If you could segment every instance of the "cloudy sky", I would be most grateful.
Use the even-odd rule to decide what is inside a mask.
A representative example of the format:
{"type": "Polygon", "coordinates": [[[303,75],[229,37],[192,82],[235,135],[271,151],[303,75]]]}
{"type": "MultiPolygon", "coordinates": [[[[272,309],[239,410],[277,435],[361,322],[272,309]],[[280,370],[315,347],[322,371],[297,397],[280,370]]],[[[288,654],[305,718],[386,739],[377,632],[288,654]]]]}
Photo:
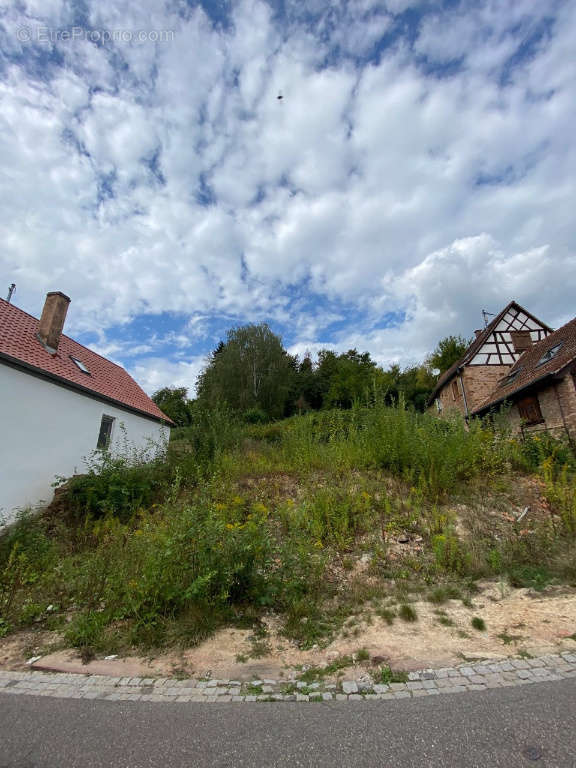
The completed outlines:
{"type": "Polygon", "coordinates": [[[295,353],[324,347],[368,349],[380,363],[419,361],[446,333],[469,335],[481,325],[481,309],[497,312],[513,297],[554,327],[574,316],[576,176],[576,3],[566,0],[421,0],[204,0],[3,0],[0,13],[0,293],[16,282],[15,304],[38,316],[46,290],[62,290],[72,297],[66,332],[125,366],[149,392],[169,383],[192,387],[206,354],[232,325],[265,319],[295,353]]]}

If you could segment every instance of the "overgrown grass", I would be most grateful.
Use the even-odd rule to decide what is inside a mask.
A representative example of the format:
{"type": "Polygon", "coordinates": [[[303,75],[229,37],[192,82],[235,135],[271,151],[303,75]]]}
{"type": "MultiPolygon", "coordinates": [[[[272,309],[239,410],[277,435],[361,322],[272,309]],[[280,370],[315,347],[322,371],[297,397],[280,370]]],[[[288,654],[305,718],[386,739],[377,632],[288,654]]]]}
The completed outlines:
{"type": "Polygon", "coordinates": [[[303,647],[325,643],[347,618],[367,605],[388,622],[418,618],[407,601],[411,589],[423,589],[438,606],[450,599],[468,600],[470,581],[481,576],[509,576],[513,584],[541,588],[555,579],[576,583],[576,497],[573,459],[563,444],[548,440],[519,442],[498,427],[473,423],[468,431],[460,420],[446,421],[405,410],[401,405],[314,413],[271,424],[242,424],[224,411],[199,414],[194,426],[174,431],[167,457],[95,456],[85,474],[68,482],[53,513],[36,519],[26,515],[0,538],[0,635],[33,624],[63,629],[67,642],[83,650],[83,656],[135,646],[148,648],[199,643],[225,622],[258,627],[260,616],[271,612],[281,617],[285,634],[303,647]],[[508,484],[512,472],[537,473],[550,511],[545,519],[530,517],[498,538],[488,530],[468,540],[458,536],[452,501],[480,481],[485,491],[508,484]],[[390,542],[405,532],[422,540],[421,550],[399,556],[390,551],[390,542]],[[361,553],[368,553],[367,580],[354,572],[361,553]],[[397,598],[399,609],[380,604],[385,597],[397,598]]]}

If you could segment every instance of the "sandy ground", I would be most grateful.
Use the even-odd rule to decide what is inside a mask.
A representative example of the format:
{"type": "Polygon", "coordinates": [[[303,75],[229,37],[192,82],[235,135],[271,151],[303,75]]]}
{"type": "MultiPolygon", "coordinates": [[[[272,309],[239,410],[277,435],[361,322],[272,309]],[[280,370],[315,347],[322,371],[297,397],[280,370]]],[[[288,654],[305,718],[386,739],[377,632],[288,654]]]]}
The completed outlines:
{"type": "MultiPolygon", "coordinates": [[[[397,619],[391,627],[374,614],[347,629],[348,637],[340,635],[327,647],[303,651],[278,633],[278,621],[273,618],[267,619],[269,654],[256,659],[251,658],[251,630],[224,629],[196,648],[165,653],[152,658],[134,657],[94,660],[85,666],[74,651],[62,651],[42,656],[32,668],[125,676],[163,676],[174,675],[245,680],[264,677],[289,679],[295,677],[302,666],[324,666],[340,656],[351,655],[363,648],[380,663],[387,663],[396,671],[455,665],[467,660],[499,659],[525,652],[534,656],[576,649],[576,641],[570,637],[576,633],[576,589],[551,587],[540,593],[525,589],[512,590],[497,583],[483,583],[481,592],[474,598],[473,607],[465,607],[459,600],[451,600],[439,607],[426,602],[413,602],[419,620],[410,624],[397,619]],[[473,616],[482,617],[487,630],[479,632],[470,625],[473,616]],[[438,610],[445,612],[454,626],[444,626],[439,621],[438,610]]],[[[27,632],[0,640],[0,668],[26,669],[29,656],[56,639],[55,633],[27,632]]]]}

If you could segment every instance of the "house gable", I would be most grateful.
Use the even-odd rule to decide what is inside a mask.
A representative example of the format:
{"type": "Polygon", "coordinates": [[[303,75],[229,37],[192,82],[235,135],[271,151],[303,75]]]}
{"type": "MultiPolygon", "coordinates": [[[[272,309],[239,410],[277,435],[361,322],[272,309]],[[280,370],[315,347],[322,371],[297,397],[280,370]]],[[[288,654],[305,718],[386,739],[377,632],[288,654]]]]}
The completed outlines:
{"type": "Polygon", "coordinates": [[[497,317],[493,328],[484,339],[480,347],[465,364],[472,366],[483,365],[513,365],[524,351],[543,339],[551,332],[550,328],[514,302],[512,302],[501,315],[497,317]]]}
{"type": "Polygon", "coordinates": [[[515,301],[511,301],[482,331],[478,331],[476,337],[471,343],[462,357],[441,375],[429,400],[430,407],[436,398],[443,408],[450,410],[456,408],[467,415],[474,410],[486,399],[497,383],[517,361],[525,351],[551,333],[553,329],[534,316],[515,301]],[[447,393],[448,387],[455,376],[464,374],[463,402],[452,402],[447,393]]]}

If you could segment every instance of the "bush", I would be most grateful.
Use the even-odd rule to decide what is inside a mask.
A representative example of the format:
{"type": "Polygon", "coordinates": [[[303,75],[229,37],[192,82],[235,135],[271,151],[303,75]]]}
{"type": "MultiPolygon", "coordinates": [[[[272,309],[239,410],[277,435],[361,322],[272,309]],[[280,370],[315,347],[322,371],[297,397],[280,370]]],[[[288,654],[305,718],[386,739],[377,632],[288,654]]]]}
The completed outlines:
{"type": "Polygon", "coordinates": [[[65,482],[66,505],[72,516],[80,519],[87,516],[98,518],[111,514],[122,520],[127,520],[139,509],[149,507],[155,502],[160,500],[167,489],[169,478],[169,468],[163,459],[134,463],[122,456],[113,456],[107,453],[94,456],[89,465],[89,473],[72,477],[65,482]]]}
{"type": "Polygon", "coordinates": [[[485,631],[486,629],[486,625],[484,620],[480,617],[476,617],[471,618],[471,623],[472,627],[478,631],[485,631]]]}
{"type": "Polygon", "coordinates": [[[264,424],[268,422],[269,418],[265,411],[257,407],[246,410],[243,414],[243,421],[248,424],[264,424]]]}
{"type": "Polygon", "coordinates": [[[537,591],[543,590],[553,579],[548,568],[544,566],[524,565],[519,565],[511,568],[509,572],[509,578],[511,585],[518,588],[523,587],[531,588],[537,591]]]}
{"type": "Polygon", "coordinates": [[[407,604],[402,604],[398,610],[398,614],[401,619],[407,622],[413,622],[417,621],[417,613],[413,607],[407,604]]]}

